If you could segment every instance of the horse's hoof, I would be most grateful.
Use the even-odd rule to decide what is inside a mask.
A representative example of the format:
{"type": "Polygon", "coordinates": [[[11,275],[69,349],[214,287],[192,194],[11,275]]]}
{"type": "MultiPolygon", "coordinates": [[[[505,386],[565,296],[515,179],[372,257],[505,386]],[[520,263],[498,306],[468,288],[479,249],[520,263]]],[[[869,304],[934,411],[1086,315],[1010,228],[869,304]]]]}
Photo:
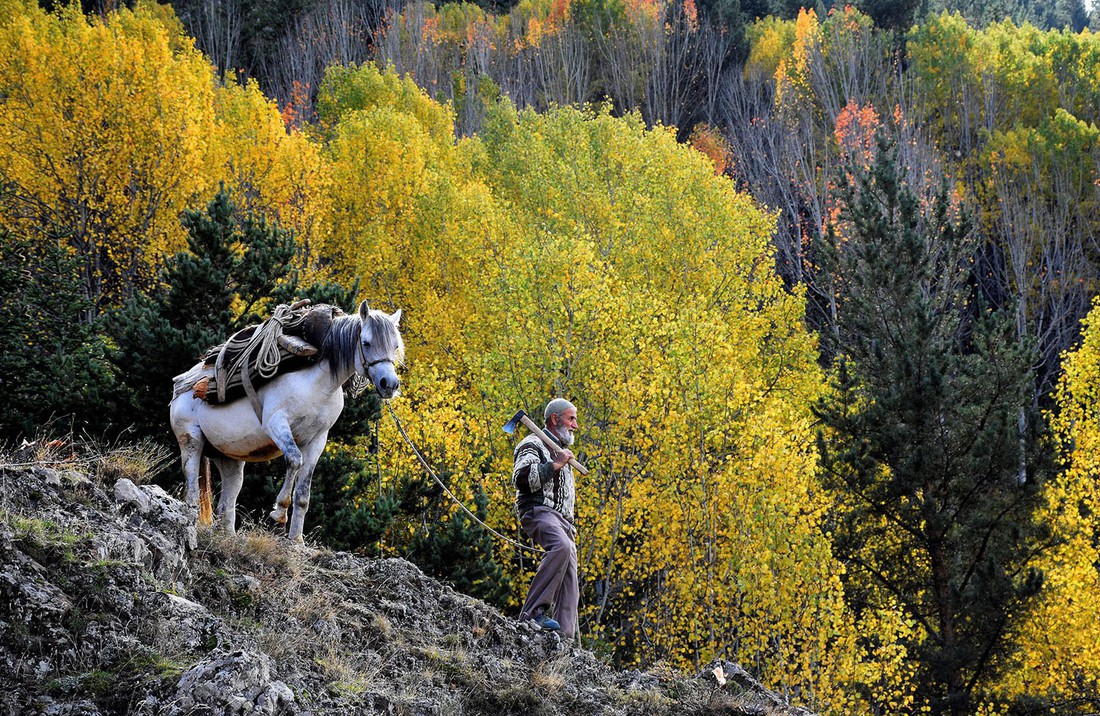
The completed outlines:
{"type": "Polygon", "coordinates": [[[280,524],[285,524],[287,520],[287,510],[284,508],[276,508],[269,513],[269,516],[276,522],[280,524]]]}

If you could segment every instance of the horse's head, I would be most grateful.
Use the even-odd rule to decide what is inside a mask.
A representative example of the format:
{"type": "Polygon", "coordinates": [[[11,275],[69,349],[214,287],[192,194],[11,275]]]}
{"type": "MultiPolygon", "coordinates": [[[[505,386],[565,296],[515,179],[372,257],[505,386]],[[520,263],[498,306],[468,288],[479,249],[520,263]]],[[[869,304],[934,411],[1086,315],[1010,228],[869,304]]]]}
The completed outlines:
{"type": "Polygon", "coordinates": [[[400,309],[391,315],[377,310],[370,310],[367,302],[363,301],[359,307],[359,315],[361,322],[361,330],[356,370],[359,374],[369,379],[382,398],[391,398],[396,394],[401,382],[395,368],[404,361],[404,345],[399,331],[400,309]]]}

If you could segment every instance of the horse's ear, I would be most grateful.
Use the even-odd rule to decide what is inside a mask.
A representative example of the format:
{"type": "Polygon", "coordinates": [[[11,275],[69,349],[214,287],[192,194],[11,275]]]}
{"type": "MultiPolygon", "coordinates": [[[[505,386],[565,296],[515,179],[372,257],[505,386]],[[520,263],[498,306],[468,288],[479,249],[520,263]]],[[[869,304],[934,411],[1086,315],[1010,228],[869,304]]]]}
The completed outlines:
{"type": "Polygon", "coordinates": [[[402,311],[403,310],[399,309],[388,318],[394,326],[398,327],[402,315],[402,311]]]}
{"type": "Polygon", "coordinates": [[[369,306],[366,300],[363,300],[359,306],[359,315],[362,321],[366,321],[369,316],[369,306]]]}

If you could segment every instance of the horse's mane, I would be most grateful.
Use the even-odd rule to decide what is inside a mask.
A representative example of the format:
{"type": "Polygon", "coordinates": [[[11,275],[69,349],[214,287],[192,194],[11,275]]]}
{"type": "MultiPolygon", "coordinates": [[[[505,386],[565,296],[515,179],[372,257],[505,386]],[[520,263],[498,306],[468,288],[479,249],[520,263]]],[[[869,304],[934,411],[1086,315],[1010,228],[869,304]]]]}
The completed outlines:
{"type": "MultiPolygon", "coordinates": [[[[336,315],[321,347],[320,354],[322,359],[328,359],[331,373],[334,377],[353,369],[361,333],[362,322],[358,313],[350,315],[336,315]]],[[[393,355],[396,365],[404,362],[404,344],[397,327],[391,322],[386,314],[380,311],[371,310],[368,317],[374,344],[381,347],[387,355],[393,355]]]]}

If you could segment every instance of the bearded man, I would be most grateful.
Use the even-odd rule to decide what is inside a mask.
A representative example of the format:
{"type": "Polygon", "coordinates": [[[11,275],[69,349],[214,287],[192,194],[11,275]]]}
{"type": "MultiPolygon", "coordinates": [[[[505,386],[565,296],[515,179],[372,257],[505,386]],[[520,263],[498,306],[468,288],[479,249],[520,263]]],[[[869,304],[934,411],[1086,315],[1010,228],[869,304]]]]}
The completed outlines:
{"type": "Polygon", "coordinates": [[[529,435],[515,447],[512,481],[516,489],[516,507],[525,533],[546,552],[532,581],[520,616],[520,620],[533,620],[543,629],[560,632],[566,638],[574,638],[578,632],[578,606],[579,600],[578,565],[574,520],[575,492],[573,471],[568,461],[575,457],[570,450],[578,424],[576,406],[562,398],[555,398],[548,403],[544,411],[545,430],[560,448],[554,452],[535,435],[529,435]]]}

